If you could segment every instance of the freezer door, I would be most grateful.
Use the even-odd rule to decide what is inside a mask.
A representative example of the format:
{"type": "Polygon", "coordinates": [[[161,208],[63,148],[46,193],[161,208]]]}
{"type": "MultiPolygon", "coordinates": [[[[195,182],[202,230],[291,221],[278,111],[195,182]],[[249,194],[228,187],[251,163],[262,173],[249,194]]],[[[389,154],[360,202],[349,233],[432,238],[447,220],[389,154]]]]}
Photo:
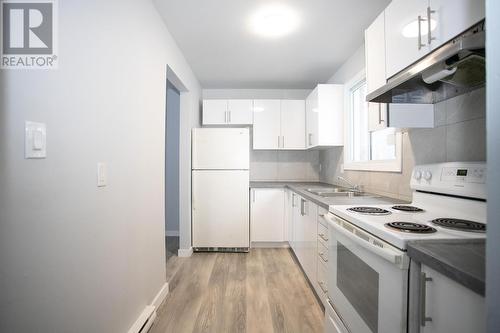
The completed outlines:
{"type": "Polygon", "coordinates": [[[245,170],[249,170],[249,152],[250,148],[249,135],[249,128],[227,128],[223,129],[217,128],[195,128],[192,133],[192,166],[193,170],[218,170],[222,169],[245,170]]]}
{"type": "Polygon", "coordinates": [[[192,178],[193,189],[192,194],[193,247],[249,247],[249,170],[235,171],[217,170],[209,171],[193,171],[192,178]]]}

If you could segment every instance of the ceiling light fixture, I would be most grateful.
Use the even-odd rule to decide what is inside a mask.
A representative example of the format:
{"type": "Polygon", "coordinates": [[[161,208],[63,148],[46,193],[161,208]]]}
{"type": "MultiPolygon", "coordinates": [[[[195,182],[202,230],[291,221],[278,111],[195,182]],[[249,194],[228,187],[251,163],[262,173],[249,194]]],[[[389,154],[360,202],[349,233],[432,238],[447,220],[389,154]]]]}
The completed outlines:
{"type": "Polygon", "coordinates": [[[271,5],[267,5],[259,10],[252,16],[250,21],[251,29],[257,34],[265,37],[274,38],[283,36],[289,34],[297,28],[299,24],[299,18],[295,11],[285,5],[279,4],[273,4],[271,5]]]}

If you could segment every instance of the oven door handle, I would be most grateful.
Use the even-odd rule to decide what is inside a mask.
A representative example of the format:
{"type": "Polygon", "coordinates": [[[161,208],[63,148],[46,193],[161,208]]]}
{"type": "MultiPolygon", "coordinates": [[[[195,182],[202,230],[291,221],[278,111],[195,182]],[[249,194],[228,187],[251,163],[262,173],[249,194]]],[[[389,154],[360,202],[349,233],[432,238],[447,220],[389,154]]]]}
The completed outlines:
{"type": "MultiPolygon", "coordinates": [[[[326,219],[330,221],[329,225],[337,232],[348,238],[350,240],[360,246],[395,265],[403,269],[407,269],[409,263],[406,257],[402,252],[379,240],[375,241],[380,245],[376,245],[377,243],[374,243],[374,237],[365,231],[349,223],[349,227],[349,228],[353,230],[352,232],[342,226],[330,216],[325,216],[326,219]]],[[[343,221],[339,223],[348,223],[343,221]]]]}

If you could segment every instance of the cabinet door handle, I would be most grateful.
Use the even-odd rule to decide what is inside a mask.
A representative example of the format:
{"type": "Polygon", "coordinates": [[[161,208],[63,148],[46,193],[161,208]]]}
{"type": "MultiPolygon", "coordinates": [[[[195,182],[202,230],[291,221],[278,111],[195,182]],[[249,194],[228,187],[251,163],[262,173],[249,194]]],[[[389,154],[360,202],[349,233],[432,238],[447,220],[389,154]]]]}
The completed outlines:
{"type": "Polygon", "coordinates": [[[430,6],[428,6],[427,9],[427,16],[428,34],[428,44],[430,45],[432,41],[436,39],[435,37],[432,37],[431,32],[432,32],[431,22],[431,15],[435,13],[435,10],[432,10],[430,6]]]}
{"type": "Polygon", "coordinates": [[[311,146],[312,144],[312,133],[309,133],[308,136],[308,145],[311,146]]]}
{"type": "Polygon", "coordinates": [[[418,50],[421,50],[425,45],[426,44],[422,44],[422,40],[421,25],[422,22],[426,20],[419,15],[418,18],[418,50]]]}
{"type": "Polygon", "coordinates": [[[318,283],[320,287],[323,292],[323,293],[327,293],[328,291],[328,290],[325,286],[324,282],[320,281],[318,281],[318,283]]]}
{"type": "Polygon", "coordinates": [[[231,111],[228,111],[228,122],[231,123],[231,111]]]}
{"type": "Polygon", "coordinates": [[[432,322],[432,318],[426,316],[426,283],[433,280],[432,279],[432,278],[426,276],[426,273],[421,273],[420,286],[420,318],[421,326],[425,326],[427,321],[428,322],[432,322]]]}
{"type": "Polygon", "coordinates": [[[328,258],[327,260],[324,256],[324,254],[325,253],[321,252],[320,251],[319,256],[324,262],[328,262],[328,258]]]}
{"type": "Polygon", "coordinates": [[[301,210],[300,211],[302,216],[306,215],[305,214],[305,210],[304,205],[305,207],[304,203],[305,205],[305,200],[301,198],[301,208],[300,206],[301,210]]]}
{"type": "Polygon", "coordinates": [[[255,189],[252,189],[252,202],[255,202],[255,189]]]}
{"type": "Polygon", "coordinates": [[[381,108],[382,108],[380,103],[379,102],[378,109],[378,116],[379,120],[378,121],[379,125],[383,123],[382,117],[382,113],[381,108]]]}
{"type": "Polygon", "coordinates": [[[292,207],[296,207],[295,199],[296,197],[295,193],[292,193],[292,207]]]}
{"type": "Polygon", "coordinates": [[[326,242],[328,242],[328,237],[327,239],[323,233],[321,233],[317,235],[326,242]]]}
{"type": "Polygon", "coordinates": [[[284,148],[284,141],[285,137],[283,135],[282,138],[281,144],[282,144],[281,148],[284,148]]]}

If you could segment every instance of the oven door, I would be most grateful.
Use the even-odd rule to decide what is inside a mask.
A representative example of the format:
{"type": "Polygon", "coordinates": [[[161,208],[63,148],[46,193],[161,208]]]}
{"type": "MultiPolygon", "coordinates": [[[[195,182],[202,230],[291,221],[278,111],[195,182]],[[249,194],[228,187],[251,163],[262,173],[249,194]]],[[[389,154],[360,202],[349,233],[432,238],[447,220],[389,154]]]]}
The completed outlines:
{"type": "Polygon", "coordinates": [[[408,258],[404,252],[377,238],[367,232],[332,214],[328,214],[330,240],[328,270],[328,296],[336,313],[349,332],[357,333],[397,333],[406,332],[407,324],[408,258]]]}

